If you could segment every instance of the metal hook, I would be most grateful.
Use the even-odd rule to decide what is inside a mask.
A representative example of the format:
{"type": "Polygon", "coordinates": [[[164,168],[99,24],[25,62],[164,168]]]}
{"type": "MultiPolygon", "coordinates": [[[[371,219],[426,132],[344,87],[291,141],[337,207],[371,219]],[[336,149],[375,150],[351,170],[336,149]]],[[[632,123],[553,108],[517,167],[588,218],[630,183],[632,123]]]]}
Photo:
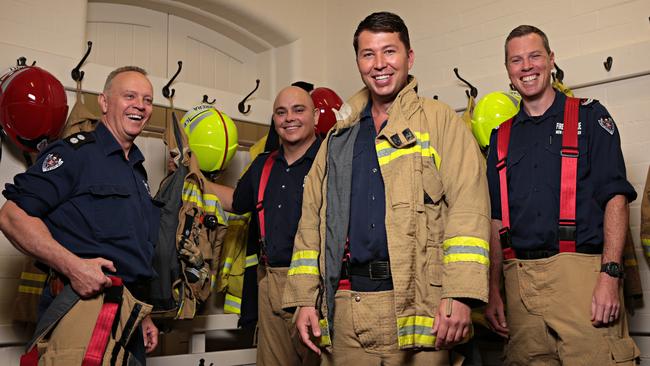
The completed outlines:
{"type": "Polygon", "coordinates": [[[246,106],[245,103],[251,95],[253,95],[259,87],[260,83],[260,79],[256,79],[256,85],[254,89],[240,102],[239,101],[238,108],[239,112],[243,114],[246,114],[250,112],[251,107],[250,105],[246,106]]]}
{"type": "Polygon", "coordinates": [[[207,104],[214,104],[216,102],[216,98],[211,101],[209,101],[208,96],[209,95],[205,94],[203,96],[202,103],[207,104]]]}
{"type": "Polygon", "coordinates": [[[170,86],[174,81],[177,77],[182,69],[182,61],[178,60],[178,68],[176,72],[166,85],[162,88],[162,93],[165,98],[171,98],[173,97],[175,93],[175,89],[171,89],[171,92],[170,90],[170,86]]]}
{"type": "Polygon", "coordinates": [[[87,43],[88,47],[83,57],[77,65],[71,72],[71,76],[74,81],[80,82],[82,81],[85,74],[84,72],[80,70],[81,66],[83,65],[90,53],[92,48],[92,41],[88,41],[87,43]]]}
{"type": "Polygon", "coordinates": [[[457,78],[466,84],[470,89],[468,96],[470,95],[475,98],[477,97],[478,93],[477,88],[464,79],[459,75],[458,69],[456,66],[453,70],[457,78]]]}
{"type": "MultiPolygon", "coordinates": [[[[22,56],[18,58],[16,62],[17,62],[17,66],[27,66],[26,63],[27,60],[26,57],[22,56]]],[[[34,66],[36,63],[36,61],[33,61],[31,65],[32,66],[34,66]]]]}
{"type": "Polygon", "coordinates": [[[559,67],[557,63],[555,63],[555,67],[556,71],[554,74],[554,78],[558,80],[561,84],[563,82],[564,76],[564,71],[559,67]]]}
{"type": "Polygon", "coordinates": [[[438,100],[438,95],[434,95],[433,98],[434,100],[438,100]]]}
{"type": "Polygon", "coordinates": [[[613,58],[610,56],[609,55],[604,63],[603,61],[603,64],[606,70],[607,71],[609,72],[611,70],[613,62],[613,58]]]}

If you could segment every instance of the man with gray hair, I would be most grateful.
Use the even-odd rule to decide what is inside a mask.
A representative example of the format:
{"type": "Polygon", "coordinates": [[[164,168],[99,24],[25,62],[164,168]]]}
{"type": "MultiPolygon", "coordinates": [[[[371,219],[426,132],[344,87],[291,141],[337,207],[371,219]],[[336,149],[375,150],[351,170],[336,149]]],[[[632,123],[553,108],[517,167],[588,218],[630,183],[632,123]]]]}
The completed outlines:
{"type": "MultiPolygon", "coordinates": [[[[151,263],[158,230],[159,213],[152,200],[143,163],[144,157],[134,142],[151,116],[153,107],[153,90],[144,70],[138,67],[129,66],[115,69],[107,78],[104,89],[98,98],[102,116],[95,131],[75,133],[65,139],[54,142],[42,151],[36,163],[25,172],[15,176],[13,184],[7,184],[2,194],[8,199],[0,210],[0,229],[13,245],[22,252],[34,258],[50,272],[48,283],[43,290],[39,311],[40,321],[51,316],[54,306],[50,307],[53,302],[60,303],[66,294],[72,303],[83,304],[104,295],[104,303],[108,302],[109,293],[114,294],[117,288],[120,292],[117,298],[122,310],[131,309],[121,298],[127,299],[130,291],[140,301],[146,302],[148,295],[148,282],[154,274],[151,263]],[[122,282],[128,291],[121,292],[122,282]]],[[[126,360],[128,356],[121,356],[120,346],[142,363],[145,363],[145,352],[151,352],[157,345],[158,331],[149,316],[145,316],[139,332],[136,320],[127,334],[116,340],[114,356],[126,360]]],[[[72,339],[89,327],[92,332],[95,319],[89,325],[85,318],[70,320],[78,329],[72,329],[62,337],[72,339]]],[[[149,305],[139,304],[133,312],[135,319],[142,319],[149,305]]]]}

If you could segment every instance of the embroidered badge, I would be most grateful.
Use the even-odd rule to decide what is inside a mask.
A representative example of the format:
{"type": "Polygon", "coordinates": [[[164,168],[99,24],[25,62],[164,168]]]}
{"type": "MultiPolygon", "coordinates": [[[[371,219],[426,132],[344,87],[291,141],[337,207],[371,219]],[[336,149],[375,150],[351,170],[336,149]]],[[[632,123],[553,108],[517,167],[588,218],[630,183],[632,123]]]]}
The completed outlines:
{"type": "Polygon", "coordinates": [[[604,129],[611,135],[613,135],[615,130],[615,125],[614,121],[611,117],[607,116],[609,117],[604,117],[599,119],[598,121],[600,126],[604,129]]]}
{"type": "Polygon", "coordinates": [[[51,153],[49,154],[48,154],[43,162],[42,167],[42,172],[46,172],[54,170],[63,165],[64,161],[63,160],[58,153],[51,153]]]}

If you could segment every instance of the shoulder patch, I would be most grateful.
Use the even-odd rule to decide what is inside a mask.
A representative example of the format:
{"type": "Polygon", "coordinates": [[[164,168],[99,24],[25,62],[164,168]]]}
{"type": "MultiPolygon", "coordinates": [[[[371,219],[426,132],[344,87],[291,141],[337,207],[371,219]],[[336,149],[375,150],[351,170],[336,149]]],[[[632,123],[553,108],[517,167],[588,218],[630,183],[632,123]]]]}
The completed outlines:
{"type": "Polygon", "coordinates": [[[593,104],[598,101],[597,100],[590,98],[583,98],[582,100],[581,98],[580,104],[583,106],[588,106],[593,104]]]}
{"type": "Polygon", "coordinates": [[[71,135],[64,139],[66,142],[75,149],[77,149],[82,146],[88,143],[94,142],[95,140],[94,136],[88,132],[79,132],[71,135]]]}
{"type": "Polygon", "coordinates": [[[42,166],[42,171],[44,172],[48,172],[56,169],[63,165],[64,161],[60,155],[59,153],[54,152],[48,154],[43,161],[42,166]]]}
{"type": "Polygon", "coordinates": [[[611,135],[613,135],[615,130],[615,124],[613,119],[609,116],[604,116],[598,120],[599,125],[604,129],[611,135]]]}

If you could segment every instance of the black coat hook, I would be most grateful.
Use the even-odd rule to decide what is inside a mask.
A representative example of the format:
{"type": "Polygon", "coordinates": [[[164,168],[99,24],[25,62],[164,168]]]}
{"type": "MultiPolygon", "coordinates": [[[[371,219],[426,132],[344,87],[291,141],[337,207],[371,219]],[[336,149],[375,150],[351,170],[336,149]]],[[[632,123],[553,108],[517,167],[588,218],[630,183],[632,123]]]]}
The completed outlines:
{"type": "Polygon", "coordinates": [[[162,88],[162,93],[165,98],[171,98],[173,97],[175,93],[175,89],[170,90],[170,86],[178,76],[182,69],[182,61],[178,60],[178,68],[176,72],[166,85],[162,88]]]}
{"type": "Polygon", "coordinates": [[[453,70],[457,78],[467,85],[470,89],[470,90],[469,94],[466,93],[468,97],[468,99],[470,95],[475,98],[477,97],[478,93],[477,88],[476,88],[471,84],[460,76],[457,68],[456,66],[453,70]]]}
{"type": "Polygon", "coordinates": [[[92,41],[88,41],[87,44],[88,47],[84,55],[80,61],[75,68],[71,71],[71,75],[72,79],[78,82],[82,81],[85,74],[84,72],[80,70],[81,67],[84,63],[88,57],[91,51],[92,47],[92,41]]]}
{"type": "Polygon", "coordinates": [[[216,102],[216,98],[211,101],[209,101],[208,96],[209,95],[204,94],[203,96],[202,103],[207,104],[214,104],[216,102]]]}
{"type": "MultiPolygon", "coordinates": [[[[26,61],[27,63],[27,61],[26,57],[22,56],[18,58],[16,62],[17,64],[17,66],[27,66],[26,61]]],[[[34,66],[36,63],[36,61],[33,61],[31,65],[32,66],[34,66]]]]}
{"type": "Polygon", "coordinates": [[[246,106],[245,103],[251,95],[253,95],[257,89],[258,89],[260,84],[260,80],[256,78],[256,86],[240,103],[239,101],[238,108],[239,112],[243,114],[246,114],[250,112],[251,107],[250,105],[246,106]]]}
{"type": "Polygon", "coordinates": [[[554,75],[554,78],[560,82],[561,83],[562,83],[564,78],[564,74],[563,70],[559,67],[557,63],[555,63],[555,67],[556,71],[554,75]]]}
{"type": "Polygon", "coordinates": [[[438,95],[434,95],[433,98],[434,100],[438,100],[438,95]]]}
{"type": "Polygon", "coordinates": [[[611,70],[613,62],[613,58],[610,56],[609,55],[604,63],[603,61],[603,64],[606,70],[607,71],[609,72],[611,70]]]}

